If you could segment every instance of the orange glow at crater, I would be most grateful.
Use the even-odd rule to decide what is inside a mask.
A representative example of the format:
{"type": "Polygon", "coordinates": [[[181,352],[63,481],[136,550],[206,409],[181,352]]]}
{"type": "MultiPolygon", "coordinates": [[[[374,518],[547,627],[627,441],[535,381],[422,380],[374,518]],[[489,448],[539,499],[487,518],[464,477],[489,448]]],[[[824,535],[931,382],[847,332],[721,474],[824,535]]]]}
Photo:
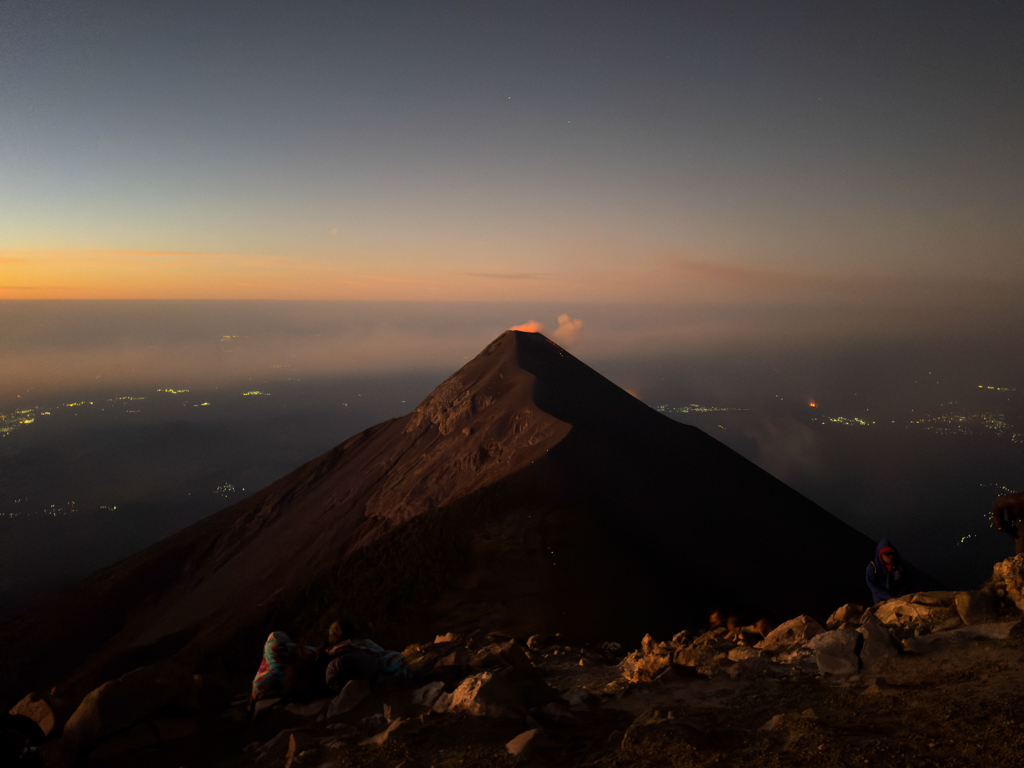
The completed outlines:
{"type": "Polygon", "coordinates": [[[508,330],[531,333],[541,333],[544,329],[541,323],[534,321],[529,321],[529,322],[514,326],[508,330]]]}

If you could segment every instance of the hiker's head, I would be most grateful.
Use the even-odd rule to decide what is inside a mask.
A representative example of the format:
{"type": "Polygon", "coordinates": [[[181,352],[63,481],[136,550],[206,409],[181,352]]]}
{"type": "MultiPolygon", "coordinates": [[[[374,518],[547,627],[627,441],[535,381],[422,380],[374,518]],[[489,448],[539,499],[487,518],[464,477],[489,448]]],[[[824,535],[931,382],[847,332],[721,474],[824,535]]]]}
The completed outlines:
{"type": "Polygon", "coordinates": [[[890,546],[882,549],[879,553],[879,557],[882,563],[889,569],[890,569],[897,563],[899,558],[896,549],[890,546]]]}
{"type": "Polygon", "coordinates": [[[344,640],[350,640],[358,636],[358,631],[354,623],[346,618],[342,620],[333,622],[330,626],[328,632],[328,640],[330,644],[335,644],[344,640]]]}

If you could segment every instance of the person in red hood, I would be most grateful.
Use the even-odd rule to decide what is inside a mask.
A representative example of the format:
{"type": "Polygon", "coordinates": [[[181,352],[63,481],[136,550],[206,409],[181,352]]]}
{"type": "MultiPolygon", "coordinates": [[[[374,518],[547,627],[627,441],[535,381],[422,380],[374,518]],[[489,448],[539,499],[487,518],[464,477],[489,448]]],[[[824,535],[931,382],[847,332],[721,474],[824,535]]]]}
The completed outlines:
{"type": "Polygon", "coordinates": [[[912,592],[909,573],[897,551],[885,537],[877,545],[874,560],[868,564],[866,571],[866,583],[871,592],[875,604],[912,592]]]}
{"type": "Polygon", "coordinates": [[[999,497],[995,500],[992,507],[993,525],[1000,531],[1015,539],[1017,555],[1024,553],[1024,530],[1016,524],[1024,517],[1024,492],[999,497]]]}

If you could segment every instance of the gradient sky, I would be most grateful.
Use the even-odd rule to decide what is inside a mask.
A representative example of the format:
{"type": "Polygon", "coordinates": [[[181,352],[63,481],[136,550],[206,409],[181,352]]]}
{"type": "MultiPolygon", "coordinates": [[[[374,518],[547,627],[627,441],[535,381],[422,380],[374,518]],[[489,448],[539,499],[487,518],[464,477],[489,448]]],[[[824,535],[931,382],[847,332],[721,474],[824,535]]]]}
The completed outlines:
{"type": "Polygon", "coordinates": [[[1024,4],[1015,0],[823,3],[469,2],[180,2],[3,0],[0,11],[0,298],[222,298],[585,301],[856,301],[879,295],[952,296],[972,282],[978,292],[1016,293],[1024,277],[1024,4]]]}

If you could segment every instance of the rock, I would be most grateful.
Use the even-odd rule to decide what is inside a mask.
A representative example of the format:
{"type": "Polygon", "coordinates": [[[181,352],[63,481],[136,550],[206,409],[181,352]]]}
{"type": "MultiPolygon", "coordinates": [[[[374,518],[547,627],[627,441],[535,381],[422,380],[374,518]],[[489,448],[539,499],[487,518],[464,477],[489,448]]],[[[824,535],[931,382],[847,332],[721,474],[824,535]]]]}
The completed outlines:
{"type": "Polygon", "coordinates": [[[727,658],[731,661],[736,662],[751,658],[760,658],[765,652],[759,649],[747,646],[739,646],[727,652],[727,658]]]}
{"type": "Polygon", "coordinates": [[[281,697],[259,699],[254,705],[253,710],[253,719],[256,719],[265,712],[271,709],[281,701],[281,697]]]}
{"type": "Polygon", "coordinates": [[[468,667],[472,658],[467,650],[461,647],[455,649],[447,655],[439,659],[435,664],[435,668],[444,667],[468,667]]]}
{"type": "Polygon", "coordinates": [[[66,756],[72,760],[88,752],[101,740],[117,732],[126,730],[145,719],[159,708],[172,707],[192,711],[199,707],[194,678],[187,670],[172,662],[164,662],[135,670],[115,680],[109,681],[90,692],[71,716],[65,726],[62,741],[66,756]]]}
{"type": "Polygon", "coordinates": [[[813,650],[818,668],[822,674],[839,675],[850,675],[858,673],[859,661],[856,650],[860,637],[858,630],[848,627],[818,634],[807,643],[807,648],[813,650]]]}
{"type": "Polygon", "coordinates": [[[496,666],[510,666],[524,673],[536,673],[535,668],[527,656],[525,650],[513,639],[498,643],[493,643],[479,650],[473,657],[471,664],[476,668],[492,668],[496,666]]]}
{"type": "Polygon", "coordinates": [[[644,654],[650,654],[656,644],[652,636],[648,632],[643,638],[641,642],[641,649],[644,654]]]}
{"type": "Polygon", "coordinates": [[[861,663],[864,669],[872,669],[885,662],[896,657],[898,652],[887,629],[882,626],[877,620],[871,619],[862,624],[856,631],[862,635],[864,639],[859,655],[861,663]]]}
{"type": "Polygon", "coordinates": [[[580,687],[575,687],[563,695],[563,699],[568,703],[570,707],[576,708],[584,706],[593,698],[591,694],[586,688],[580,687]]]}
{"type": "Polygon", "coordinates": [[[779,715],[775,715],[758,728],[759,731],[765,731],[769,732],[774,730],[780,726],[783,722],[784,716],[780,714],[779,715]]]}
{"type": "Polygon", "coordinates": [[[898,689],[891,685],[883,678],[879,677],[874,680],[872,684],[865,689],[861,694],[869,696],[880,695],[893,696],[898,695],[898,689]]]}
{"type": "Polygon", "coordinates": [[[435,681],[413,691],[412,696],[412,703],[430,708],[434,706],[438,699],[444,692],[444,683],[441,681],[435,681]]]}
{"type": "Polygon", "coordinates": [[[622,647],[618,642],[603,642],[600,647],[603,652],[611,656],[617,656],[621,655],[622,647]]]}
{"type": "Polygon", "coordinates": [[[474,716],[497,717],[516,717],[526,710],[524,703],[514,690],[491,684],[495,677],[494,672],[483,672],[468,678],[453,691],[447,707],[447,711],[464,712],[474,716]]]}
{"type": "Polygon", "coordinates": [[[376,745],[381,746],[394,736],[401,732],[409,732],[413,730],[412,721],[401,718],[397,718],[390,723],[386,729],[359,742],[360,746],[376,745]]]}
{"type": "Polygon", "coordinates": [[[696,647],[706,647],[710,646],[717,647],[721,647],[725,645],[731,645],[731,642],[727,640],[726,636],[729,630],[725,627],[720,627],[706,632],[695,639],[693,645],[696,647]]]}
{"type": "Polygon", "coordinates": [[[806,643],[812,638],[824,631],[820,624],[809,616],[803,615],[785,622],[772,631],[761,641],[753,647],[775,651],[791,650],[806,643]]]}
{"type": "MultiPolygon", "coordinates": [[[[948,591],[939,592],[921,592],[892,599],[876,605],[873,610],[874,617],[883,624],[888,626],[911,627],[921,630],[921,633],[944,631],[963,625],[956,607],[956,592],[948,591]]],[[[870,614],[866,614],[863,623],[870,614]]]]}
{"type": "Polygon", "coordinates": [[[451,693],[442,692],[435,701],[435,702],[431,708],[433,712],[439,713],[443,713],[447,711],[451,703],[452,697],[451,693]]]}
{"type": "Polygon", "coordinates": [[[435,644],[450,643],[458,643],[462,641],[463,637],[461,634],[449,632],[442,635],[436,635],[434,642],[435,644]]]}
{"type": "Polygon", "coordinates": [[[314,718],[323,713],[330,703],[330,699],[321,699],[308,704],[290,703],[283,707],[288,711],[301,717],[314,718]]]}
{"type": "Polygon", "coordinates": [[[686,646],[678,649],[673,656],[673,662],[677,665],[696,668],[706,666],[711,663],[718,651],[713,648],[695,646],[686,646]]]}
{"type": "Polygon", "coordinates": [[[644,712],[629,726],[622,739],[622,748],[626,750],[634,749],[643,745],[671,745],[674,753],[678,757],[678,747],[682,742],[697,750],[706,749],[711,746],[711,740],[708,734],[695,723],[683,718],[676,718],[674,712],[652,709],[644,712]]]}
{"type": "Polygon", "coordinates": [[[9,714],[26,716],[38,725],[44,736],[48,737],[52,732],[60,730],[66,719],[66,715],[62,718],[60,713],[64,708],[54,702],[49,694],[42,692],[34,692],[27,695],[10,709],[9,714]]]}
{"type": "Polygon", "coordinates": [[[839,608],[830,616],[826,622],[826,628],[830,630],[837,629],[842,625],[846,623],[857,623],[866,609],[863,605],[849,603],[839,608]]]}
{"type": "Polygon", "coordinates": [[[285,763],[284,768],[291,768],[296,756],[298,749],[294,732],[289,736],[288,747],[285,756],[285,763]]]}
{"type": "Polygon", "coordinates": [[[529,637],[526,644],[532,650],[539,650],[544,648],[547,644],[544,637],[538,634],[529,637]]]}
{"type": "Polygon", "coordinates": [[[558,698],[558,693],[536,678],[526,676],[510,668],[496,672],[483,672],[467,678],[451,693],[447,703],[447,711],[462,712],[475,716],[498,717],[522,717],[531,706],[553,701],[558,698]]]}
{"type": "Polygon", "coordinates": [[[543,728],[533,728],[518,735],[508,742],[505,747],[509,755],[514,756],[526,755],[535,749],[543,732],[543,728]]]}
{"type": "Polygon", "coordinates": [[[656,654],[652,654],[644,656],[632,665],[631,674],[626,678],[633,682],[649,682],[655,678],[669,667],[672,663],[672,658],[667,652],[661,652],[656,654]]]}
{"type": "Polygon", "coordinates": [[[921,653],[941,645],[953,644],[959,642],[982,640],[1004,640],[1009,637],[1010,633],[1020,620],[1014,621],[971,625],[940,633],[908,638],[903,641],[904,650],[921,653]]]}
{"type": "Polygon", "coordinates": [[[352,710],[370,693],[370,685],[368,681],[362,680],[351,680],[344,686],[340,692],[330,703],[327,710],[327,719],[336,717],[352,710]]]}
{"type": "Polygon", "coordinates": [[[955,599],[955,603],[958,614],[965,625],[975,625],[995,622],[998,618],[998,606],[995,596],[987,590],[971,591],[958,592],[955,599]]]}
{"type": "Polygon", "coordinates": [[[316,746],[317,742],[310,732],[304,728],[289,728],[279,732],[258,749],[257,766],[281,766],[287,763],[290,755],[293,761],[302,750],[312,746],[316,746]]]}
{"type": "Polygon", "coordinates": [[[1019,610],[1024,611],[1024,554],[1019,554],[996,564],[990,584],[1004,586],[1007,596],[1016,606],[1019,610]]]}
{"type": "Polygon", "coordinates": [[[689,630],[683,630],[673,636],[671,641],[673,645],[678,646],[684,645],[693,639],[693,632],[689,630]]]}
{"type": "Polygon", "coordinates": [[[630,653],[620,662],[619,666],[622,675],[626,680],[631,680],[634,674],[637,665],[642,661],[644,657],[641,651],[637,650],[630,653]]]}

